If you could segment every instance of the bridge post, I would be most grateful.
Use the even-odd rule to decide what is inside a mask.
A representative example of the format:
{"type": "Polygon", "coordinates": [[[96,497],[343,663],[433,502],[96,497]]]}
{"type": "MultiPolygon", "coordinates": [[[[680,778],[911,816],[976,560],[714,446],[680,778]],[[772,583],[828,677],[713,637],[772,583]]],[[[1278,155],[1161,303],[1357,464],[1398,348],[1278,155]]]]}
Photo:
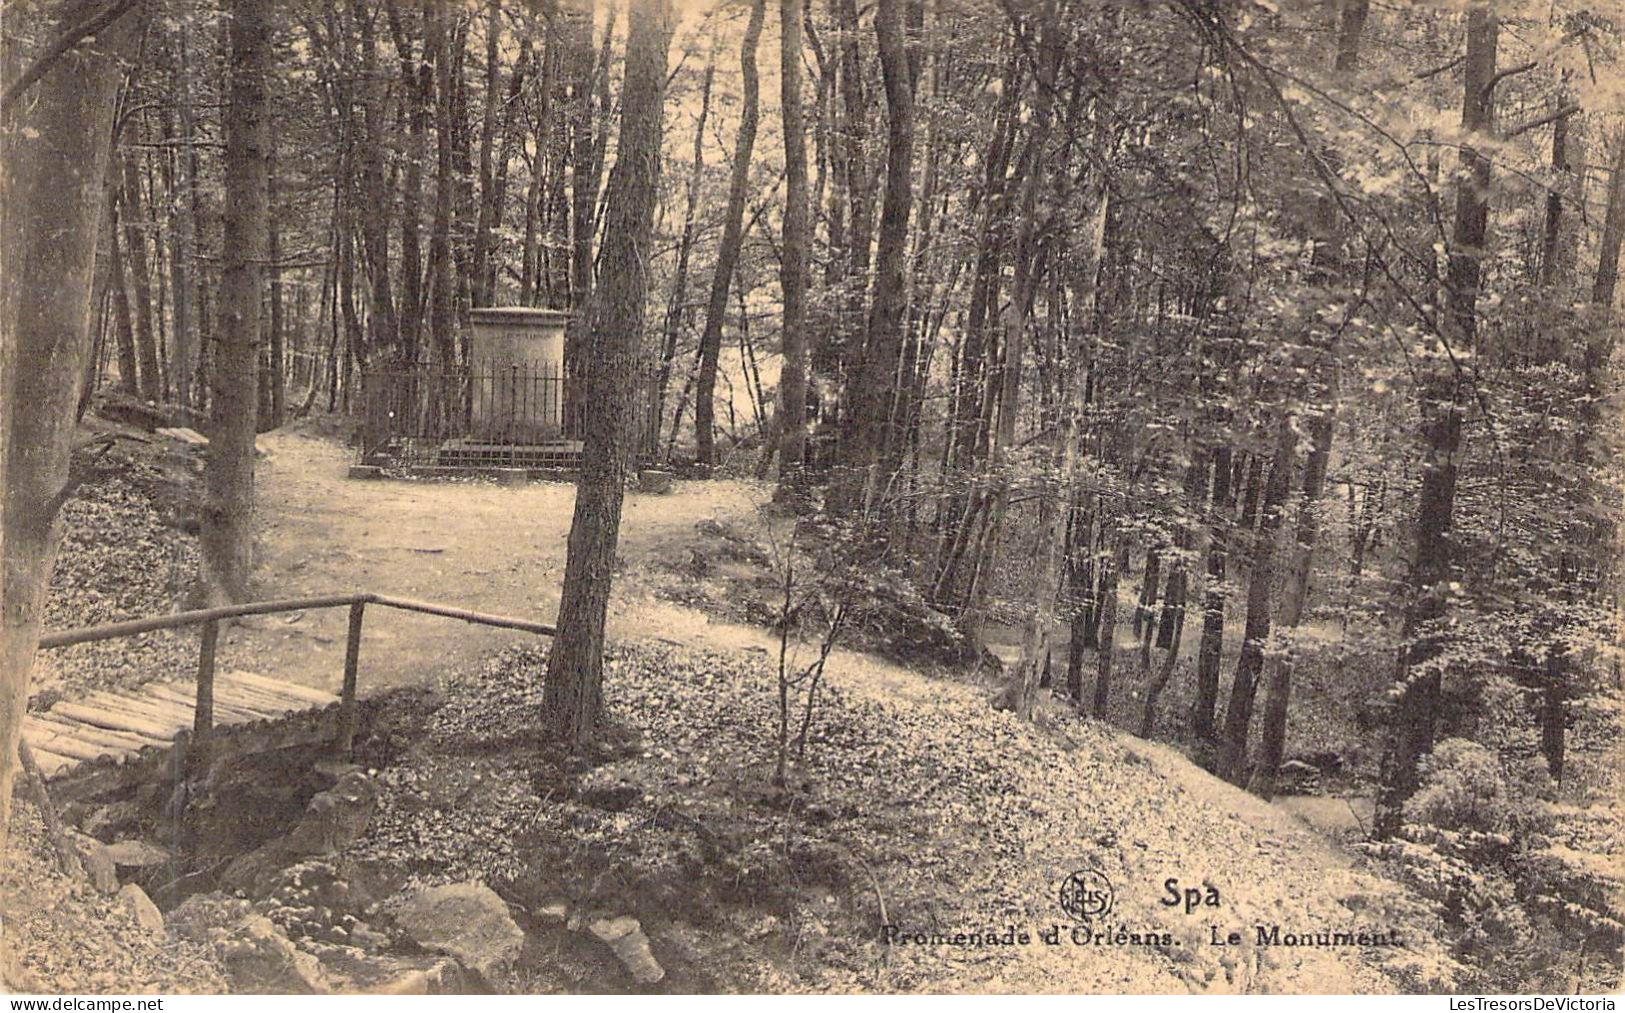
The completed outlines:
{"type": "Polygon", "coordinates": [[[209,620],[202,625],[198,662],[192,743],[188,755],[188,767],[195,775],[201,775],[208,759],[214,708],[214,682],[219,626],[218,620],[209,620]]]}
{"type": "Polygon", "coordinates": [[[341,694],[339,731],[336,746],[340,756],[347,758],[351,755],[358,714],[357,690],[359,659],[365,602],[353,602],[350,607],[343,684],[341,694]]]}

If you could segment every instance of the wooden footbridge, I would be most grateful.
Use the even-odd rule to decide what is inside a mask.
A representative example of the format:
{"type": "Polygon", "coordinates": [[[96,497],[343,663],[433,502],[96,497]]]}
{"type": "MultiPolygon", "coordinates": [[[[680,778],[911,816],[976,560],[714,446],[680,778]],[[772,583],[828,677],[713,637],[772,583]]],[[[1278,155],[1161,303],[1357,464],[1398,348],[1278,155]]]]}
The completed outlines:
{"type": "Polygon", "coordinates": [[[45,712],[26,715],[22,736],[47,780],[72,781],[89,774],[131,772],[178,759],[186,767],[195,768],[208,756],[210,743],[219,734],[245,733],[249,738],[276,739],[252,734],[298,715],[316,714],[322,719],[307,723],[313,734],[331,736],[335,754],[349,755],[356,727],[363,621],[367,605],[451,618],[471,623],[553,636],[557,629],[547,624],[369,592],[264,601],[182,612],[45,634],[38,644],[42,650],[191,626],[201,627],[196,678],[190,682],[154,681],[131,690],[94,692],[79,700],[57,702],[45,712]],[[337,607],[350,609],[342,685],[338,694],[248,672],[216,673],[216,652],[220,623],[237,617],[337,607]]]}

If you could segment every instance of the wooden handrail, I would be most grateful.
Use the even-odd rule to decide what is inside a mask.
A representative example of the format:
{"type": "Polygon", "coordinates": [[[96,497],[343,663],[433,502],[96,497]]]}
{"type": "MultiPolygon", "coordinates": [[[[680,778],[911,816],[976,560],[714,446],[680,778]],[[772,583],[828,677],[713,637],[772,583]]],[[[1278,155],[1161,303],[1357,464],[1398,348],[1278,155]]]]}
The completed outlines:
{"type": "Polygon", "coordinates": [[[221,606],[43,634],[38,645],[42,650],[197,625],[202,625],[193,726],[188,744],[179,745],[181,768],[196,774],[206,765],[212,736],[215,663],[220,621],[236,617],[335,607],[349,607],[349,621],[340,704],[339,729],[336,746],[342,756],[350,753],[357,724],[359,661],[365,605],[369,604],[549,636],[557,635],[555,625],[369,592],[350,593],[263,601],[221,606]]]}
{"type": "Polygon", "coordinates": [[[549,636],[557,635],[557,628],[551,625],[512,617],[480,613],[464,609],[368,592],[270,600],[193,610],[43,634],[38,642],[41,649],[49,649],[219,621],[236,617],[363,604],[376,604],[386,607],[458,619],[471,623],[518,630],[549,636]]]}

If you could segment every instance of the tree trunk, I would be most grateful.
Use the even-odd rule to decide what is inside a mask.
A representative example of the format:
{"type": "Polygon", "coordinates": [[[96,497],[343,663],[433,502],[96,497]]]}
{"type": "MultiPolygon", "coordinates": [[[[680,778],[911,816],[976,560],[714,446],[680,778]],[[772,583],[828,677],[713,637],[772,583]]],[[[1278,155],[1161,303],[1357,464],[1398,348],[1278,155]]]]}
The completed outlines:
{"type": "Polygon", "coordinates": [[[274,429],[285,422],[286,401],[285,347],[283,289],[280,265],[281,249],[278,217],[275,205],[275,144],[274,135],[268,135],[268,145],[266,177],[267,183],[267,254],[269,278],[269,325],[268,329],[269,409],[270,417],[265,429],[274,429]]]}
{"type": "Polygon", "coordinates": [[[1093,692],[1092,715],[1098,720],[1108,720],[1111,677],[1115,658],[1115,634],[1117,607],[1117,590],[1119,570],[1118,546],[1121,536],[1115,529],[1115,522],[1109,537],[1103,540],[1101,553],[1097,556],[1102,574],[1100,594],[1101,600],[1098,639],[1096,679],[1093,692]]]}
{"type": "MultiPolygon", "coordinates": [[[[406,121],[407,133],[403,151],[399,325],[399,347],[402,361],[415,362],[420,355],[424,311],[423,274],[420,228],[423,181],[429,114],[428,109],[433,89],[433,73],[430,48],[426,38],[421,40],[421,56],[414,61],[411,33],[399,10],[405,0],[392,0],[388,9],[393,37],[400,61],[404,93],[402,114],[406,121]]],[[[420,18],[428,19],[429,0],[422,0],[420,18]]]]}
{"type": "Polygon", "coordinates": [[[694,129],[690,171],[685,190],[684,214],[671,292],[664,317],[662,347],[655,393],[654,415],[657,441],[684,321],[690,317],[687,305],[689,272],[696,231],[696,215],[700,182],[704,167],[705,128],[709,118],[716,68],[715,40],[713,36],[702,84],[699,110],[694,129]]]}
{"type": "Polygon", "coordinates": [[[741,68],[744,95],[735,147],[722,237],[719,245],[699,348],[695,401],[695,419],[698,462],[707,467],[717,464],[715,446],[715,392],[721,345],[721,333],[726,314],[729,292],[743,240],[743,218],[748,189],[750,164],[759,119],[757,53],[765,11],[765,0],[751,0],[750,14],[741,49],[741,68]]]}
{"type": "MultiPolygon", "coordinates": [[[[1440,695],[1440,672],[1430,662],[1443,648],[1440,624],[1446,615],[1448,587],[1457,559],[1449,537],[1453,519],[1467,382],[1453,360],[1431,362],[1420,380],[1421,435],[1425,451],[1415,526],[1415,546],[1397,677],[1392,692],[1391,727],[1382,757],[1374,830],[1378,839],[1392,836],[1402,824],[1402,805],[1417,789],[1417,764],[1434,746],[1440,695]]],[[[1475,6],[1468,11],[1462,125],[1465,141],[1460,150],[1464,171],[1459,183],[1446,281],[1447,303],[1440,323],[1443,335],[1458,351],[1476,351],[1477,323],[1476,310],[1487,229],[1491,161],[1474,144],[1474,136],[1493,130],[1493,85],[1496,66],[1499,22],[1492,8],[1475,6]]]]}
{"type": "Polygon", "coordinates": [[[1191,734],[1200,741],[1212,741],[1215,736],[1215,715],[1219,692],[1225,610],[1226,548],[1229,529],[1232,469],[1232,453],[1228,444],[1220,444],[1213,451],[1213,484],[1208,513],[1209,543],[1207,558],[1207,583],[1204,595],[1204,617],[1197,662],[1197,683],[1191,718],[1191,734]]]}
{"type": "Polygon", "coordinates": [[[583,746],[592,741],[602,710],[603,636],[627,470],[634,437],[634,385],[627,382],[639,357],[648,279],[648,260],[658,186],[663,101],[670,14],[665,0],[631,0],[618,155],[611,179],[604,248],[604,280],[590,300],[590,355],[585,362],[589,396],[584,403],[591,415],[583,434],[583,460],[568,545],[563,591],[542,706],[544,732],[570,745],[583,746]]]}
{"type": "Polygon", "coordinates": [[[485,44],[485,84],[479,150],[479,205],[472,257],[472,268],[474,279],[472,298],[475,306],[489,306],[491,295],[487,287],[488,265],[496,208],[492,199],[494,195],[494,155],[500,75],[499,44],[501,32],[501,5],[493,0],[489,3],[485,44]]]}
{"type": "MultiPolygon", "coordinates": [[[[48,583],[61,534],[58,514],[67,484],[76,413],[91,345],[91,295],[96,247],[105,209],[113,107],[122,61],[130,56],[141,30],[139,13],[127,13],[88,41],[67,49],[27,91],[28,103],[0,126],[0,220],[5,228],[0,244],[6,255],[6,288],[0,295],[0,385],[0,455],[0,664],[0,855],[6,849],[18,747],[48,583]]],[[[102,11],[103,5],[89,0],[66,0],[55,8],[54,35],[69,31],[102,11]]]]}
{"type": "Polygon", "coordinates": [[[136,349],[139,369],[141,395],[150,400],[162,399],[163,389],[157,342],[154,334],[152,304],[152,286],[142,225],[145,220],[135,156],[131,153],[123,161],[122,220],[125,231],[124,251],[132,284],[136,349]]]}
{"type": "Polygon", "coordinates": [[[175,33],[177,51],[174,75],[179,146],[174,153],[174,176],[169,195],[172,205],[172,216],[170,269],[173,294],[172,359],[170,369],[176,402],[191,406],[198,332],[194,332],[192,316],[194,296],[191,276],[196,240],[193,208],[189,195],[194,192],[192,147],[194,138],[191,99],[191,61],[187,44],[192,18],[189,7],[182,7],[175,33]]]}
{"type": "Polygon", "coordinates": [[[781,107],[785,155],[786,188],[780,273],[783,296],[782,346],[783,364],[779,386],[778,422],[780,470],[778,493],[782,499],[801,500],[805,491],[804,459],[806,438],[808,346],[806,300],[811,243],[807,160],[801,78],[802,50],[802,0],[780,0],[781,47],[780,52],[781,107]]]}
{"type": "Polygon", "coordinates": [[[454,31],[450,30],[445,19],[453,14],[448,8],[430,15],[425,28],[425,45],[433,50],[435,67],[437,156],[436,191],[429,245],[429,329],[431,346],[435,351],[435,361],[443,366],[453,365],[457,360],[455,337],[456,296],[452,257],[451,223],[455,181],[453,158],[454,130],[453,101],[454,31]]]}
{"type": "Polygon", "coordinates": [[[1245,782],[1248,744],[1257,684],[1263,665],[1263,649],[1271,628],[1271,599],[1279,528],[1295,460],[1297,437],[1292,418],[1283,410],[1277,425],[1276,445],[1261,499],[1261,517],[1254,536],[1249,568],[1244,636],[1225,713],[1223,745],[1220,766],[1220,774],[1238,785],[1245,782]]]}
{"type": "Polygon", "coordinates": [[[139,391],[137,358],[120,231],[117,213],[107,215],[108,229],[107,242],[110,258],[110,276],[107,280],[111,290],[117,353],[120,375],[118,388],[133,395],[139,391]]]}
{"type": "Polygon", "coordinates": [[[211,604],[247,600],[251,565],[256,420],[261,312],[261,286],[268,233],[268,131],[266,82],[270,53],[268,0],[231,0],[228,9],[231,76],[229,102],[225,115],[225,186],[220,344],[212,366],[212,421],[205,476],[206,495],[201,534],[205,591],[211,604]]]}
{"type": "MultiPolygon", "coordinates": [[[[1293,552],[1282,595],[1281,628],[1294,631],[1300,624],[1307,604],[1312,564],[1319,532],[1319,502],[1323,493],[1332,444],[1334,423],[1333,408],[1330,402],[1310,423],[1311,448],[1307,460],[1296,521],[1293,552]]],[[[1269,660],[1266,679],[1266,693],[1258,759],[1248,785],[1249,790],[1268,800],[1273,796],[1276,776],[1284,756],[1294,657],[1290,651],[1269,660]]]]}

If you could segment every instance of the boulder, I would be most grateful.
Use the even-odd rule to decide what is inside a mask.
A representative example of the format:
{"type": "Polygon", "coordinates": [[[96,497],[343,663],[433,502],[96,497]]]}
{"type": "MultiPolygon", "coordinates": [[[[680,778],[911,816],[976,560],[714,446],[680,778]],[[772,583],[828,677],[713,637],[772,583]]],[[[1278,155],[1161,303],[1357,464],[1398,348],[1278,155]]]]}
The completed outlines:
{"type": "Polygon", "coordinates": [[[119,888],[118,899],[126,910],[143,930],[155,935],[162,936],[165,929],[165,921],[161,912],[140,886],[132,883],[119,888]]]}
{"type": "Polygon", "coordinates": [[[231,897],[219,892],[193,894],[170,912],[167,919],[168,928],[177,936],[194,943],[202,944],[223,939],[235,925],[251,913],[251,906],[247,901],[231,897]]]}
{"type": "Polygon", "coordinates": [[[526,937],[511,916],[506,902],[483,882],[478,880],[419,889],[396,907],[394,917],[397,926],[423,949],[449,955],[488,978],[518,958],[526,937]]]}
{"type": "Polygon", "coordinates": [[[353,770],[341,776],[333,787],[314,796],[311,800],[301,821],[287,837],[286,842],[291,852],[302,855],[330,855],[341,851],[362,835],[369,825],[377,805],[378,789],[372,780],[361,770],[353,770]]]}
{"type": "Polygon", "coordinates": [[[80,834],[73,834],[73,841],[81,855],[86,873],[95,890],[105,894],[117,893],[119,887],[116,864],[106,845],[96,839],[80,834]]]}
{"type": "Polygon", "coordinates": [[[648,939],[637,919],[627,916],[612,919],[601,919],[591,922],[587,927],[591,934],[609,947],[638,984],[648,986],[660,982],[665,976],[664,968],[653,957],[648,939]]]}
{"type": "Polygon", "coordinates": [[[328,994],[335,990],[317,958],[298,949],[268,918],[251,913],[234,925],[226,935],[216,943],[216,952],[235,994],[328,994]]]}
{"type": "Polygon", "coordinates": [[[172,858],[171,853],[162,847],[146,841],[136,840],[120,840],[106,846],[106,850],[116,866],[121,869],[140,869],[167,864],[172,858]]]}
{"type": "Polygon", "coordinates": [[[121,800],[96,807],[83,821],[84,830],[88,835],[104,841],[114,839],[123,831],[142,821],[142,812],[140,806],[132,800],[121,800]]]}

